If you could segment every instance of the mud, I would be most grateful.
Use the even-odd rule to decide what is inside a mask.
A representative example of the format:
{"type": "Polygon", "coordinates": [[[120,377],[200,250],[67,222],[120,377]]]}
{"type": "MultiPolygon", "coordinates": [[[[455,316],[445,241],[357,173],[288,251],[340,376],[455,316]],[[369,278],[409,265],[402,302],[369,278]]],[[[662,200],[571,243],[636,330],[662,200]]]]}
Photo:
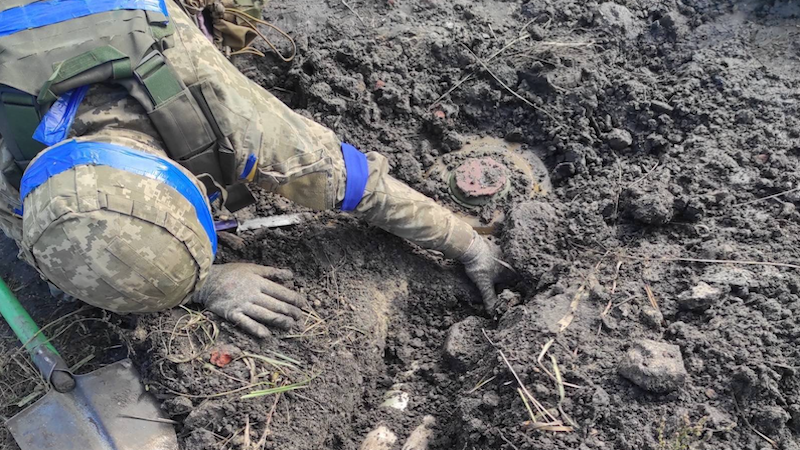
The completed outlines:
{"type": "MultiPolygon", "coordinates": [[[[220,262],[245,261],[293,269],[295,287],[309,294],[313,311],[302,329],[257,342],[212,315],[181,311],[137,318],[106,317],[173,419],[185,449],[239,448],[266,435],[261,449],[354,449],[378,424],[385,424],[403,442],[428,414],[436,419],[430,449],[797,449],[800,430],[800,355],[794,342],[800,335],[800,271],[787,265],[799,260],[798,166],[799,6],[787,1],[624,0],[601,3],[572,0],[512,1],[490,0],[350,2],[272,1],[264,15],[298,39],[299,57],[289,66],[272,58],[235,60],[240,69],[292,106],[328,126],[360,149],[389,155],[395,176],[465,215],[499,242],[519,276],[503,286],[503,315],[493,319],[482,312],[477,294],[457,265],[342,215],[318,213],[302,225],[222,237],[220,262]],[[463,161],[465,148],[485,137],[508,141],[508,168],[516,155],[541,155],[553,186],[540,196],[511,170],[509,195],[474,210],[458,204],[435,173],[463,161]],[[677,347],[687,376],[667,393],[651,393],[619,374],[623,359],[642,339],[677,347]],[[573,431],[533,429],[514,374],[554,418],[573,431]],[[279,385],[306,384],[285,394],[243,399],[254,379],[268,379],[279,385]],[[380,408],[388,390],[402,390],[411,398],[405,411],[380,408]],[[224,368],[211,364],[211,352],[224,344],[236,356],[224,368]],[[271,364],[250,355],[279,359],[272,351],[293,360],[292,367],[271,364]]],[[[262,193],[259,204],[244,215],[272,215],[301,211],[284,200],[262,193]]],[[[43,288],[31,274],[16,283],[27,302],[43,288]]],[[[20,372],[6,372],[3,381],[19,390],[20,372]]],[[[56,314],[46,306],[33,312],[42,322],[56,314]]],[[[63,351],[78,362],[83,348],[63,351]]],[[[10,270],[12,257],[5,257],[1,269],[10,270]]],[[[4,400],[6,416],[16,409],[4,400]]]]}

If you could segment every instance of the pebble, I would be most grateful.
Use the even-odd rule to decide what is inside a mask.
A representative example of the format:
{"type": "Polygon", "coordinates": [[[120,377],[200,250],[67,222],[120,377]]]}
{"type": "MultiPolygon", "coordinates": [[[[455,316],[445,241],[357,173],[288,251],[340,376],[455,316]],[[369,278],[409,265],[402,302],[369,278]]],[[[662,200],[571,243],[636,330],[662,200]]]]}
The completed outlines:
{"type": "Polygon", "coordinates": [[[655,100],[650,101],[650,108],[655,112],[659,114],[668,114],[673,112],[674,108],[666,102],[655,100]]]}
{"type": "Polygon", "coordinates": [[[723,292],[720,288],[714,287],[704,282],[700,282],[690,290],[681,293],[678,297],[678,304],[682,309],[694,311],[705,311],[714,305],[722,296],[723,292]]]}
{"type": "Polygon", "coordinates": [[[643,389],[655,393],[665,394],[676,390],[683,386],[687,378],[687,372],[684,366],[682,355],[678,346],[666,343],[643,339],[636,341],[632,347],[623,358],[619,365],[619,373],[624,377],[643,389]]]}
{"type": "Polygon", "coordinates": [[[605,140],[609,147],[615,150],[622,150],[631,146],[633,142],[632,134],[626,130],[620,129],[615,128],[605,135],[605,140]]]}

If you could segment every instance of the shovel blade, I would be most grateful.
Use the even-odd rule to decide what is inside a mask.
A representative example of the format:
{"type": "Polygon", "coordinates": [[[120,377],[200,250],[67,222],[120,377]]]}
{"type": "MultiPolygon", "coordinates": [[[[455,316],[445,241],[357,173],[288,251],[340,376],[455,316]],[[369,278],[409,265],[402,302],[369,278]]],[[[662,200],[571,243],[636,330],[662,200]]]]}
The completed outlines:
{"type": "Polygon", "coordinates": [[[164,422],[162,413],[156,400],[146,392],[130,360],[126,359],[88,374],[75,376],[77,387],[69,393],[60,393],[52,390],[35,403],[10,419],[6,425],[22,450],[177,450],[178,446],[175,432],[172,425],[164,422]]]}

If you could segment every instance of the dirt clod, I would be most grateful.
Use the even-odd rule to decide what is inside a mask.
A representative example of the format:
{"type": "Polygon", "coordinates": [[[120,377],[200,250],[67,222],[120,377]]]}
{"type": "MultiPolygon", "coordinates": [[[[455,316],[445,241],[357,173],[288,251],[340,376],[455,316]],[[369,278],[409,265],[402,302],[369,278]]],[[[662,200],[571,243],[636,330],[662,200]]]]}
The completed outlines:
{"type": "Polygon", "coordinates": [[[619,364],[619,373],[626,378],[645,390],[661,394],[672,392],[682,387],[686,380],[687,373],[683,363],[683,359],[679,346],[650,340],[639,340],[634,344],[619,364]]]}
{"type": "Polygon", "coordinates": [[[627,198],[626,211],[630,214],[632,218],[642,223],[650,225],[663,225],[669,223],[672,219],[674,215],[674,208],[675,196],[664,186],[660,185],[650,186],[637,186],[627,189],[625,193],[627,198]]]}
{"type": "Polygon", "coordinates": [[[452,369],[460,372],[464,372],[475,365],[484,355],[489,345],[482,332],[482,329],[488,326],[488,322],[478,317],[473,316],[453,325],[450,329],[444,344],[444,355],[445,359],[450,365],[452,369]]]}
{"type": "Polygon", "coordinates": [[[614,129],[607,133],[604,137],[606,141],[610,148],[617,151],[622,150],[631,146],[633,142],[633,138],[630,132],[626,130],[620,129],[614,129]]]}
{"type": "Polygon", "coordinates": [[[678,300],[680,307],[688,310],[701,311],[705,311],[711,307],[721,298],[724,293],[721,288],[711,286],[704,282],[700,282],[689,290],[684,292],[679,295],[678,300]]]}

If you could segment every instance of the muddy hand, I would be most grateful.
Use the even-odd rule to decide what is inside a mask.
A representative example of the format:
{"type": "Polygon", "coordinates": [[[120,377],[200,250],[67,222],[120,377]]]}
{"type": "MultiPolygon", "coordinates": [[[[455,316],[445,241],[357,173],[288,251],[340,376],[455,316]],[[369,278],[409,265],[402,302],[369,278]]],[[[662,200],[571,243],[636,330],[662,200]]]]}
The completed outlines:
{"type": "Polygon", "coordinates": [[[212,266],[206,283],[193,297],[194,301],[203,305],[210,311],[237,325],[246,331],[258,337],[270,336],[269,326],[286,330],[293,328],[297,322],[304,314],[300,308],[307,303],[304,296],[277,283],[289,280],[292,276],[291,271],[246,263],[232,263],[212,266]]]}
{"type": "Polygon", "coordinates": [[[501,260],[502,254],[498,246],[479,235],[475,232],[473,236],[473,240],[469,247],[459,260],[464,264],[466,273],[480,291],[485,308],[490,314],[494,314],[497,306],[498,300],[495,291],[495,284],[503,271],[511,268],[501,260]]]}

